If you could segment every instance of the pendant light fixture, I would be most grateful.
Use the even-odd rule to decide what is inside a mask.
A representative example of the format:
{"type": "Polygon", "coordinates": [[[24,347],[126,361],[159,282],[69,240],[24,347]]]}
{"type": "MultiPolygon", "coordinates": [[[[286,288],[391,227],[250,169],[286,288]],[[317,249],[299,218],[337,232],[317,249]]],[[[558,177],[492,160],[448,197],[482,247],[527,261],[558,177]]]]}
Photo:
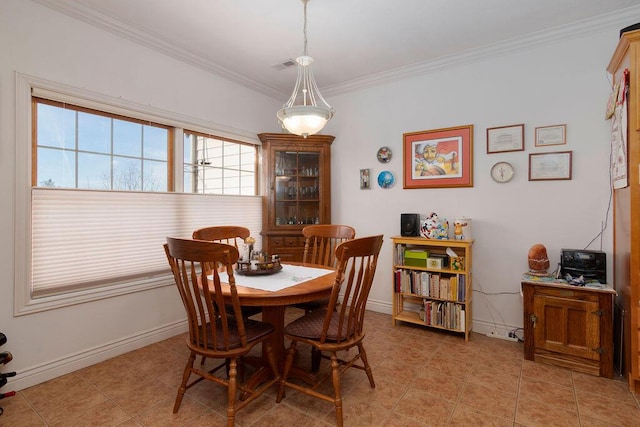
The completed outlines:
{"type": "Polygon", "coordinates": [[[289,99],[278,112],[277,116],[283,127],[291,133],[305,137],[315,134],[320,131],[333,116],[334,110],[325,100],[320,93],[316,84],[311,67],[313,60],[307,53],[307,4],[309,0],[301,0],[304,5],[304,25],[303,29],[304,39],[304,46],[303,55],[296,58],[297,66],[297,78],[293,92],[289,99]]]}

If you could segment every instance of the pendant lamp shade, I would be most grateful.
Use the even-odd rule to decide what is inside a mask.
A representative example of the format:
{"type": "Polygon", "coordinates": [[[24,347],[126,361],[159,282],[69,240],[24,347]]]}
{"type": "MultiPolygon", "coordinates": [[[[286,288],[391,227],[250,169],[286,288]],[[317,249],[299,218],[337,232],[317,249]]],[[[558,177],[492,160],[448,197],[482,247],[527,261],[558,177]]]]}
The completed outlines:
{"type": "Polygon", "coordinates": [[[289,99],[278,112],[277,116],[283,127],[293,134],[305,137],[318,133],[333,116],[334,110],[324,99],[320,93],[314,78],[311,66],[314,59],[307,55],[306,13],[308,0],[301,0],[304,4],[304,50],[303,55],[297,58],[297,77],[293,93],[289,99]]]}

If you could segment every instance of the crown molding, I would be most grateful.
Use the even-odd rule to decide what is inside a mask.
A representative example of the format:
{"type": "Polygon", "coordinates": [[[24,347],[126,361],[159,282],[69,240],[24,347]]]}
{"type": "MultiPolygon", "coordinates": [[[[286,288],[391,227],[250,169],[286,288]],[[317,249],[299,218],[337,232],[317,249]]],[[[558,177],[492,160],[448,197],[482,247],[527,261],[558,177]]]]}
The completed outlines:
{"type": "Polygon", "coordinates": [[[612,27],[623,28],[632,23],[640,21],[640,6],[635,6],[593,18],[574,22],[574,23],[514,38],[455,54],[443,56],[439,58],[405,66],[348,81],[340,84],[322,87],[321,90],[324,96],[339,95],[358,90],[368,88],[438,71],[444,68],[478,61],[489,57],[493,57],[549,44],[603,31],[610,31],[612,27]]]}
{"type": "MultiPolygon", "coordinates": [[[[357,90],[368,88],[438,71],[444,68],[474,62],[490,57],[506,54],[592,33],[608,30],[616,26],[622,28],[640,20],[640,6],[634,6],[629,8],[562,26],[510,39],[489,45],[442,57],[389,70],[338,84],[319,88],[324,96],[339,95],[357,90]]],[[[165,42],[152,33],[140,30],[129,24],[112,18],[76,0],[31,0],[37,3],[123,37],[136,43],[167,55],[175,59],[192,65],[273,98],[280,99],[287,94],[209,61],[205,60],[193,52],[165,42]]]]}

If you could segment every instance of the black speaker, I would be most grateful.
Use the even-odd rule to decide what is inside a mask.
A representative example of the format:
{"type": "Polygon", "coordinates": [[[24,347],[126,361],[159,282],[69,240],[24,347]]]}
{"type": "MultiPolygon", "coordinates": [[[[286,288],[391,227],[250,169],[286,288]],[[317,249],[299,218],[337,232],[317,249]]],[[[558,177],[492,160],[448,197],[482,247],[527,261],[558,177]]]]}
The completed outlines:
{"type": "Polygon", "coordinates": [[[401,214],[401,236],[420,236],[420,214],[401,214]]]}

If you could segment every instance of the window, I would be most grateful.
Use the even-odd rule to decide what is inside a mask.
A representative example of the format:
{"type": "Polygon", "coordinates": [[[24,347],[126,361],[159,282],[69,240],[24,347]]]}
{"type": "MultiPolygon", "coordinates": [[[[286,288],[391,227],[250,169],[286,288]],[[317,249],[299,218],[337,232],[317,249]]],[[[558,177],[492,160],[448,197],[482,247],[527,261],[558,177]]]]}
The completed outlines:
{"type": "Polygon", "coordinates": [[[34,142],[36,146],[34,167],[35,187],[74,188],[103,190],[166,191],[172,188],[171,175],[168,160],[172,148],[170,127],[113,115],[72,105],[34,98],[35,135],[34,142]]]}
{"type": "Polygon", "coordinates": [[[262,199],[256,195],[257,139],[254,134],[242,134],[236,130],[210,129],[211,123],[193,120],[149,107],[16,73],[16,142],[15,293],[14,315],[20,315],[173,284],[162,246],[168,236],[190,238],[193,230],[205,226],[243,223],[261,245],[262,199]]]}
{"type": "Polygon", "coordinates": [[[237,142],[199,133],[184,131],[184,192],[214,194],[256,195],[256,178],[257,150],[255,145],[237,142]]]}

